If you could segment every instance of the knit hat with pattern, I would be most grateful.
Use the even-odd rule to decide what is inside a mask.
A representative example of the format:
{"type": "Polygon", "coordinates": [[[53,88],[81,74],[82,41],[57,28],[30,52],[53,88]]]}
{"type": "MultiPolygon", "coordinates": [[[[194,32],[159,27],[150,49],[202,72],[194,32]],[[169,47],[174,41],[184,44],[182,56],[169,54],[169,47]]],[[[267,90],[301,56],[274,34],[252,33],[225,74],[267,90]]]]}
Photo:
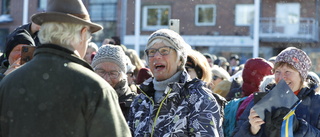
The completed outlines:
{"type": "Polygon", "coordinates": [[[285,62],[291,65],[296,69],[298,70],[301,76],[305,79],[306,79],[308,74],[308,70],[310,69],[312,64],[310,59],[306,53],[300,49],[293,47],[289,47],[287,48],[277,55],[277,57],[275,61],[275,64],[279,62],[285,62]]]}
{"type": "Polygon", "coordinates": [[[117,64],[120,68],[122,72],[126,73],[127,70],[126,65],[126,56],[124,52],[120,46],[108,45],[102,45],[104,46],[100,47],[93,59],[92,62],[91,66],[94,67],[98,65],[100,63],[107,62],[111,62],[117,64]]]}

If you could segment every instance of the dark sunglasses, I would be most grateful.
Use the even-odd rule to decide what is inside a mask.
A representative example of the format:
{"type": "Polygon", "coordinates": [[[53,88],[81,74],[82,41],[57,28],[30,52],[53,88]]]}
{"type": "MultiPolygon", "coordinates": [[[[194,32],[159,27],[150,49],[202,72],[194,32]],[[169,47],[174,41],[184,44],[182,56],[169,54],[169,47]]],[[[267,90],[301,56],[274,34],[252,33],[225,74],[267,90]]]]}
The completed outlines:
{"type": "Polygon", "coordinates": [[[216,79],[221,78],[215,75],[211,78],[214,80],[218,80],[216,79]]]}

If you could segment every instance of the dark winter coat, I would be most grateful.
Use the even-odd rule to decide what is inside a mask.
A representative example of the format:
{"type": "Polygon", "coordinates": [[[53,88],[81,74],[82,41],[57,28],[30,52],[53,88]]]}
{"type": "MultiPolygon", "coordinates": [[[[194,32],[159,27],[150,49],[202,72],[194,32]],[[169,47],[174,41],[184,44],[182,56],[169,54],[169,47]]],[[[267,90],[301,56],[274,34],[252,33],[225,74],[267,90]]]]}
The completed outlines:
{"type": "MultiPolygon", "coordinates": [[[[302,88],[298,95],[298,99],[302,99],[302,103],[297,106],[295,113],[299,121],[299,128],[294,134],[295,137],[319,137],[320,135],[320,104],[319,106],[320,99],[320,95],[316,94],[315,95],[315,91],[309,88],[302,88]]],[[[252,135],[250,129],[250,124],[248,119],[249,113],[250,115],[250,110],[254,105],[254,101],[252,100],[248,105],[237,123],[237,127],[234,132],[234,137],[267,137],[269,136],[264,133],[265,124],[262,125],[260,130],[257,135],[252,135]]]]}
{"type": "MultiPolygon", "coordinates": [[[[33,35],[31,32],[31,23],[27,23],[29,24],[22,25],[18,27],[12,32],[11,33],[11,34],[16,32],[22,29],[26,30],[31,36],[34,41],[35,45],[35,46],[39,46],[41,45],[39,41],[39,39],[37,35],[38,32],[35,32],[33,35]]],[[[6,57],[5,57],[3,53],[0,57],[0,80],[1,80],[5,77],[4,73],[5,73],[9,66],[9,62],[6,57]]]]}
{"type": "Polygon", "coordinates": [[[65,48],[55,45],[40,45],[36,50],[32,60],[8,75],[0,82],[0,131],[1,137],[94,137],[111,136],[109,137],[121,136],[125,137],[130,136],[130,131],[122,114],[119,106],[117,94],[110,85],[98,75],[93,72],[91,66],[81,59],[73,52],[65,48]]]}
{"type": "Polygon", "coordinates": [[[124,80],[120,80],[120,81],[114,88],[117,93],[117,94],[119,98],[119,103],[123,114],[126,119],[126,121],[129,113],[129,112],[131,104],[132,103],[134,99],[137,95],[135,92],[131,91],[131,89],[128,85],[128,83],[126,79],[122,79],[124,80]]]}
{"type": "Polygon", "coordinates": [[[207,136],[216,137],[223,136],[222,125],[222,120],[220,115],[221,109],[216,100],[209,89],[205,88],[205,83],[198,79],[188,80],[187,81],[188,75],[185,70],[181,75],[179,82],[170,83],[165,91],[162,99],[158,103],[153,100],[155,91],[153,87],[152,78],[148,79],[141,85],[142,93],[135,98],[131,109],[128,123],[131,131],[134,136],[153,136],[157,137],[170,136],[207,136]]]}

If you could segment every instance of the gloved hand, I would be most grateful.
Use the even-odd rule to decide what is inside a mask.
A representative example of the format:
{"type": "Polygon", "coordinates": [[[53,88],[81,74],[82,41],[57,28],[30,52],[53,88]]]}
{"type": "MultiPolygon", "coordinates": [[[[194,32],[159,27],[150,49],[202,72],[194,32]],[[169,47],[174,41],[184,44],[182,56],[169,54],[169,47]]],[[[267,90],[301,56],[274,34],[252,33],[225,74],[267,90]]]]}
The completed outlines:
{"type": "Polygon", "coordinates": [[[282,127],[283,117],[291,110],[288,108],[282,107],[273,111],[272,113],[267,111],[265,115],[265,134],[271,137],[280,137],[281,135],[281,125],[282,127]]]}
{"type": "Polygon", "coordinates": [[[296,117],[296,115],[294,115],[293,120],[293,132],[297,131],[299,128],[299,121],[296,117]]]}

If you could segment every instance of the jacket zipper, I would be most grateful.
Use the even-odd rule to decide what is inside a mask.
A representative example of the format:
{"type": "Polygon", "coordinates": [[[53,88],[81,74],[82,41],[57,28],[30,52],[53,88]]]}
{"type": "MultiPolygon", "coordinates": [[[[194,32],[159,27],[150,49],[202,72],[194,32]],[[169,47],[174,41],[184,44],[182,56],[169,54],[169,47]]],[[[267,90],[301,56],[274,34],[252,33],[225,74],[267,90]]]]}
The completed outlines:
{"type": "MultiPolygon", "coordinates": [[[[171,93],[172,89],[173,88],[169,88],[168,92],[167,90],[166,89],[165,94],[166,92],[167,91],[167,93],[164,99],[161,101],[155,117],[154,120],[154,124],[153,122],[151,136],[152,137],[153,135],[156,122],[156,120],[158,117],[162,106],[164,101],[167,99],[169,94],[171,93]]],[[[151,100],[153,108],[154,108],[154,103],[153,99],[149,97],[146,93],[137,86],[140,90],[147,98],[151,100]]]]}

